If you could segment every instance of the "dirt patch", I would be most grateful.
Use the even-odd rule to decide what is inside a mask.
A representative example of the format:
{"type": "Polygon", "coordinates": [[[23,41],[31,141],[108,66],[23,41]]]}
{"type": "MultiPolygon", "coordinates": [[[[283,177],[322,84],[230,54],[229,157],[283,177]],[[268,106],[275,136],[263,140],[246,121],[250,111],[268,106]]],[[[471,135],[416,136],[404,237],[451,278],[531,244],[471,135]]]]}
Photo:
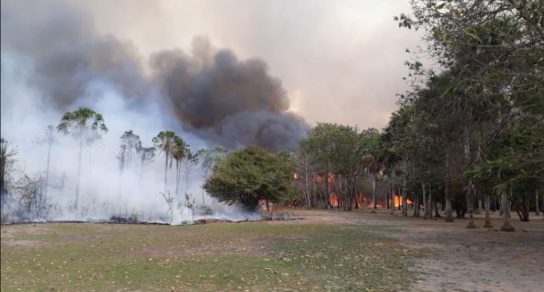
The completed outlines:
{"type": "MultiPolygon", "coordinates": [[[[542,291],[544,268],[541,263],[544,256],[544,220],[540,217],[533,217],[532,222],[521,222],[514,217],[513,225],[517,228],[517,232],[501,232],[496,229],[466,229],[467,220],[459,219],[452,223],[446,223],[442,219],[434,220],[424,220],[420,218],[404,217],[398,215],[392,216],[383,212],[376,214],[371,214],[363,210],[363,219],[359,223],[364,225],[366,219],[373,221],[380,221],[385,225],[393,225],[402,231],[391,233],[381,233],[398,240],[407,247],[414,248],[423,252],[425,256],[416,260],[414,265],[410,269],[418,274],[418,279],[414,283],[411,289],[415,291],[542,291]]],[[[501,226],[501,219],[495,214],[492,219],[493,224],[496,228],[501,226]]],[[[476,216],[476,226],[483,226],[483,218],[476,216]]]]}

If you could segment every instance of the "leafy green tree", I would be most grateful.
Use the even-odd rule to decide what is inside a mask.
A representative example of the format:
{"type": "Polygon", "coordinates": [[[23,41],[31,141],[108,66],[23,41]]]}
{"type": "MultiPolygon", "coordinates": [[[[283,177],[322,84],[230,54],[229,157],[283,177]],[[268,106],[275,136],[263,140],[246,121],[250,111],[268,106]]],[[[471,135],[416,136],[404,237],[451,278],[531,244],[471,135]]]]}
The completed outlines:
{"type": "Polygon", "coordinates": [[[81,107],[74,111],[65,113],[62,117],[57,127],[57,131],[65,135],[71,135],[75,140],[79,142],[79,147],[77,169],[77,176],[74,208],[77,214],[78,208],[80,187],[82,150],[84,145],[89,145],[101,138],[103,134],[107,133],[108,130],[106,126],[102,115],[89,108],[81,107]]]}
{"type": "Polygon", "coordinates": [[[263,199],[267,202],[280,202],[292,199],[294,196],[293,176],[294,170],[292,163],[281,154],[276,154],[260,148],[253,147],[249,147],[231,153],[221,160],[217,162],[214,168],[213,174],[205,181],[204,188],[209,194],[217,199],[230,205],[235,204],[240,204],[249,210],[254,210],[258,205],[259,200],[263,199]]]}
{"type": "Polygon", "coordinates": [[[343,205],[346,210],[351,210],[353,204],[356,200],[357,191],[355,187],[355,181],[360,175],[362,170],[361,163],[362,154],[360,152],[360,136],[357,129],[349,126],[326,123],[318,123],[318,125],[310,130],[308,137],[300,142],[301,152],[305,154],[307,162],[313,164],[316,175],[323,178],[324,184],[325,204],[330,207],[331,194],[330,191],[330,179],[332,174],[338,184],[339,192],[339,202],[343,205]]]}

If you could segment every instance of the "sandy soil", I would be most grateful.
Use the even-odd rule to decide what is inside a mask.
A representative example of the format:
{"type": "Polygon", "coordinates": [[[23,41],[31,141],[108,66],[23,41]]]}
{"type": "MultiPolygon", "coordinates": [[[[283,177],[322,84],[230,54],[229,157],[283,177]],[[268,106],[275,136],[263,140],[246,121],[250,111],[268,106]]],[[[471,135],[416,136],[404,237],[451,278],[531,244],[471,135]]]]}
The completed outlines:
{"type": "Polygon", "coordinates": [[[306,224],[313,221],[318,224],[356,224],[364,225],[373,224],[393,227],[401,232],[380,232],[384,235],[398,239],[403,244],[410,248],[414,248],[423,253],[423,257],[417,259],[411,268],[418,276],[410,290],[415,291],[544,291],[544,217],[533,217],[531,222],[520,222],[514,217],[512,221],[516,232],[500,232],[501,221],[497,213],[491,218],[495,229],[483,229],[483,217],[476,215],[477,229],[465,229],[467,220],[459,219],[452,223],[447,223],[440,219],[434,220],[424,220],[420,218],[402,217],[398,214],[392,216],[383,210],[374,214],[365,209],[349,214],[325,211],[297,211],[297,215],[305,218],[306,224]]]}

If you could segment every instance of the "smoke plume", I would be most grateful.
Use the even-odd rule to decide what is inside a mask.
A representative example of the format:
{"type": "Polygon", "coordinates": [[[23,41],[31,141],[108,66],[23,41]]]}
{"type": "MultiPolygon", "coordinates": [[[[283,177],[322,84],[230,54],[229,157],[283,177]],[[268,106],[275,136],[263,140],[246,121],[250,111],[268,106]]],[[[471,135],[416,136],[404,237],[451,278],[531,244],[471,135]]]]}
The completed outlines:
{"type": "Polygon", "coordinates": [[[179,50],[162,51],[152,56],[151,63],[162,90],[177,117],[188,127],[193,128],[202,138],[230,147],[253,145],[275,149],[295,148],[298,140],[304,136],[307,130],[307,125],[300,117],[288,112],[289,101],[280,80],[269,75],[265,63],[257,59],[239,60],[233,52],[226,49],[214,50],[205,38],[194,38],[192,57],[179,50]]]}
{"type": "Polygon", "coordinates": [[[66,4],[49,6],[39,2],[31,3],[48,12],[29,13],[26,7],[29,3],[12,2],[2,4],[2,51],[10,51],[29,59],[34,70],[29,81],[40,93],[45,102],[59,110],[71,109],[76,105],[89,105],[89,86],[98,83],[106,84],[123,94],[129,104],[163,101],[165,113],[174,115],[180,122],[180,126],[212,144],[219,144],[228,148],[235,148],[247,145],[254,145],[272,149],[293,149],[300,138],[304,137],[308,127],[302,118],[289,111],[289,100],[280,80],[269,75],[266,64],[259,59],[239,60],[230,49],[215,50],[206,38],[198,37],[194,39],[192,51],[190,55],[179,49],[161,51],[153,54],[147,62],[139,55],[136,47],[127,41],[122,41],[111,35],[100,35],[95,31],[92,20],[84,13],[66,4]],[[144,74],[146,65],[150,65],[153,73],[153,81],[144,74]],[[162,97],[157,98],[156,93],[162,93],[162,97]]]}

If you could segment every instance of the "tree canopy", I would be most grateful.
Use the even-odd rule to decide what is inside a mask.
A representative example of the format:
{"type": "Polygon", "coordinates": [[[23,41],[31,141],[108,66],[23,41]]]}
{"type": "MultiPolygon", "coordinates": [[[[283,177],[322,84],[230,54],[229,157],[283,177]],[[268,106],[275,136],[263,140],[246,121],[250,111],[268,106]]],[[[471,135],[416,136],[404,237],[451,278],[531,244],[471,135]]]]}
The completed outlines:
{"type": "Polygon", "coordinates": [[[218,161],[214,167],[213,173],[206,181],[204,185],[204,189],[215,198],[230,205],[235,204],[240,204],[249,210],[254,210],[261,199],[271,202],[279,202],[291,199],[294,195],[293,180],[294,169],[292,164],[285,156],[280,153],[272,153],[264,149],[253,147],[249,147],[244,149],[232,152],[223,159],[218,161]]]}

